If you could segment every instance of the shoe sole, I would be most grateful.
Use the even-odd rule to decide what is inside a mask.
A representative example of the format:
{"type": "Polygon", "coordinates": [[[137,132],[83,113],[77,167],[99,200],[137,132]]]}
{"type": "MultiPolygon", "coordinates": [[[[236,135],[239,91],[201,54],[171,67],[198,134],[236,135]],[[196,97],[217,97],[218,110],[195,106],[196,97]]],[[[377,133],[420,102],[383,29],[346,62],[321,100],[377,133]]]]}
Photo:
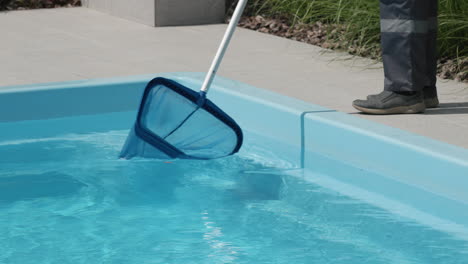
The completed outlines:
{"type": "Polygon", "coordinates": [[[353,104],[353,107],[360,111],[364,113],[371,114],[379,115],[400,114],[413,114],[422,113],[424,112],[426,108],[425,103],[420,103],[408,106],[403,106],[386,109],[374,109],[362,107],[353,104]]]}
{"type": "Polygon", "coordinates": [[[426,98],[424,101],[427,109],[428,108],[437,108],[439,105],[439,101],[437,97],[435,98],[426,98]]]}

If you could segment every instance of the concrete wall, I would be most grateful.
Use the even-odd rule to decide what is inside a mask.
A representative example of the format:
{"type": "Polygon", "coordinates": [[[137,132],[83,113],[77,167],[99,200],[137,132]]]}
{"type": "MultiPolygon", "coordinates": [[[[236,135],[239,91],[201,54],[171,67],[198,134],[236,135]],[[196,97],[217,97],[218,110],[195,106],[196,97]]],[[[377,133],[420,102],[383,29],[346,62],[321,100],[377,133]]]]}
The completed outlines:
{"type": "Polygon", "coordinates": [[[151,26],[169,26],[192,25],[218,23],[222,23],[225,12],[225,0],[140,0],[136,1],[120,0],[83,0],[83,6],[91,8],[117,16],[151,26]]]}

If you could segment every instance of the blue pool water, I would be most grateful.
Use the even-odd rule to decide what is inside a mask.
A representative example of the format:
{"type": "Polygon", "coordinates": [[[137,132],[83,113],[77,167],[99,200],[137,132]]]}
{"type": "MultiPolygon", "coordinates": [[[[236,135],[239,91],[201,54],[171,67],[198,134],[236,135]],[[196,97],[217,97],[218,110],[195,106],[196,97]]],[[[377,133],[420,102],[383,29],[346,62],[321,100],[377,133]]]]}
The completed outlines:
{"type": "Polygon", "coordinates": [[[314,171],[303,171],[276,152],[272,152],[263,143],[265,138],[247,132],[247,142],[239,155],[212,161],[161,161],[138,159],[129,161],[116,159],[128,132],[120,129],[108,131],[90,128],[74,133],[64,128],[62,132],[48,132],[49,127],[58,127],[62,124],[73,124],[78,130],[86,125],[88,117],[0,124],[4,137],[0,137],[0,263],[10,264],[67,263],[127,263],[184,263],[249,263],[386,264],[390,263],[407,264],[468,264],[468,241],[461,237],[444,232],[406,217],[379,208],[371,202],[345,195],[337,184],[334,188],[325,187],[327,176],[314,171]]]}

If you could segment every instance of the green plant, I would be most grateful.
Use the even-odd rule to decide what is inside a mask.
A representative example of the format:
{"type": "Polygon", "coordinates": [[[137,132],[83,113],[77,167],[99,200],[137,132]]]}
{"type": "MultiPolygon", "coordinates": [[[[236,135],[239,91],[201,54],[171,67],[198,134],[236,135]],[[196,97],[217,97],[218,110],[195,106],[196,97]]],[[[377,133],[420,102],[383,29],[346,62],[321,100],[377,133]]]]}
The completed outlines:
{"type": "Polygon", "coordinates": [[[81,5],[81,1],[79,0],[0,0],[0,10],[12,10],[20,8],[27,9],[46,8],[50,8],[70,5],[75,6],[81,5]]]}
{"type": "Polygon", "coordinates": [[[0,11],[5,10],[6,10],[8,5],[9,5],[12,0],[0,0],[0,11]]]}
{"type": "MultiPolygon", "coordinates": [[[[379,2],[375,0],[252,0],[246,10],[247,15],[263,15],[267,17],[285,18],[292,24],[301,23],[310,24],[319,21],[327,24],[334,25],[339,29],[338,33],[331,33],[328,37],[337,42],[342,46],[352,46],[352,50],[357,54],[361,55],[378,53],[380,36],[379,7],[379,2]]],[[[440,56],[444,58],[461,59],[468,57],[468,1],[464,0],[439,0],[440,9],[439,16],[439,30],[438,43],[440,56]]]]}

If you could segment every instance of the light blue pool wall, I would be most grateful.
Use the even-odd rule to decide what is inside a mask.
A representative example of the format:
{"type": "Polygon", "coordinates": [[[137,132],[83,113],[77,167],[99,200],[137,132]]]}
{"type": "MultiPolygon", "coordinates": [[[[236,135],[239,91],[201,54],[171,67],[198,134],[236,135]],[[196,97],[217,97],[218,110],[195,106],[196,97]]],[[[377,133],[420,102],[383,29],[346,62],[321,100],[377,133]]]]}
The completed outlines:
{"type": "Polygon", "coordinates": [[[296,148],[295,159],[298,165],[310,170],[321,171],[327,175],[332,175],[341,181],[375,192],[438,217],[468,226],[468,182],[468,151],[464,149],[404,131],[375,123],[346,114],[273,93],[230,80],[219,80],[217,90],[227,89],[223,93],[231,96],[219,96],[216,101],[235,118],[246,122],[245,126],[264,135],[269,135],[280,141],[296,148]],[[247,112],[236,110],[236,104],[244,104],[242,108],[247,112]],[[238,90],[242,95],[236,95],[238,90]]]}
{"type": "MultiPolygon", "coordinates": [[[[208,97],[235,119],[243,128],[251,133],[259,134],[266,138],[264,147],[281,154],[282,158],[291,162],[295,167],[318,171],[330,175],[339,180],[388,197],[434,215],[468,226],[468,151],[460,148],[358,118],[260,89],[235,81],[217,77],[208,97]]],[[[169,73],[164,74],[34,85],[0,88],[0,127],[2,140],[9,139],[45,136],[63,132],[63,124],[58,121],[57,125],[33,131],[27,126],[35,127],[29,122],[21,122],[21,120],[36,120],[114,112],[126,112],[124,120],[114,120],[105,116],[96,117],[93,123],[94,129],[110,130],[127,129],[132,125],[142,92],[147,82],[157,76],[172,78],[194,89],[200,88],[204,75],[197,73],[169,73]],[[7,131],[13,121],[15,126],[24,126],[23,133],[7,131]]],[[[71,123],[66,126],[69,131],[75,133],[86,132],[86,128],[76,127],[71,123]]]]}

